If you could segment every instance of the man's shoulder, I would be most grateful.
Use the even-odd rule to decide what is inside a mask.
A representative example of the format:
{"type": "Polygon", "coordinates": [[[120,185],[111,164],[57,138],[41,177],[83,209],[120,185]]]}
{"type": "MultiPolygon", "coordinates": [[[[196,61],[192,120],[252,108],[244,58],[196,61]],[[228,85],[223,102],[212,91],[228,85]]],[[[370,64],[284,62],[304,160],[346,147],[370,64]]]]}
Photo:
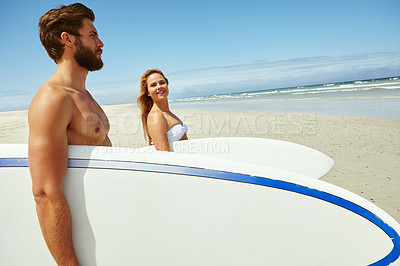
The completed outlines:
{"type": "Polygon", "coordinates": [[[37,104],[49,106],[60,106],[58,105],[64,106],[68,105],[72,103],[72,100],[70,95],[66,89],[61,86],[56,85],[51,83],[44,83],[38,90],[35,95],[32,101],[31,108],[33,104],[33,107],[37,104]]]}
{"type": "Polygon", "coordinates": [[[38,90],[33,98],[29,108],[29,114],[32,115],[36,114],[40,116],[44,115],[48,115],[50,113],[63,113],[67,115],[67,113],[72,113],[74,109],[74,102],[71,97],[67,90],[60,86],[55,85],[50,83],[44,83],[38,90]]]}
{"type": "Polygon", "coordinates": [[[67,89],[64,87],[53,83],[49,83],[47,82],[41,85],[36,94],[42,97],[48,97],[56,99],[59,98],[64,98],[62,99],[70,98],[70,96],[67,89]]]}

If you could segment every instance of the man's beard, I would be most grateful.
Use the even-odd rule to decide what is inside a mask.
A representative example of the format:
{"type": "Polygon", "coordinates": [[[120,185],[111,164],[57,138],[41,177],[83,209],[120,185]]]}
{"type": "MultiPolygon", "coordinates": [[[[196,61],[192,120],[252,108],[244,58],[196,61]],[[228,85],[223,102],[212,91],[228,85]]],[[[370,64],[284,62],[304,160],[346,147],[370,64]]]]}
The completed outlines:
{"type": "MultiPolygon", "coordinates": [[[[80,66],[85,68],[90,71],[95,71],[99,70],[103,67],[103,63],[101,59],[96,58],[96,53],[93,52],[88,48],[84,46],[83,45],[81,41],[78,36],[77,41],[77,43],[78,49],[74,56],[74,57],[76,61],[80,66]]],[[[100,48],[95,51],[97,52],[100,48]]]]}

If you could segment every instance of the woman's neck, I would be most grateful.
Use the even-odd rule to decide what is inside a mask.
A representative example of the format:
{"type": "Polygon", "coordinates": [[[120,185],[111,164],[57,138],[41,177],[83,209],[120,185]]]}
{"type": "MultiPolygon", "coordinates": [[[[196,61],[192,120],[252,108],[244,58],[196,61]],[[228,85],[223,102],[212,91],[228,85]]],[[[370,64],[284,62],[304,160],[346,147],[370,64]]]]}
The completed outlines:
{"type": "Polygon", "coordinates": [[[167,101],[154,102],[154,104],[160,111],[165,112],[170,112],[168,101],[166,100],[167,101]]]}

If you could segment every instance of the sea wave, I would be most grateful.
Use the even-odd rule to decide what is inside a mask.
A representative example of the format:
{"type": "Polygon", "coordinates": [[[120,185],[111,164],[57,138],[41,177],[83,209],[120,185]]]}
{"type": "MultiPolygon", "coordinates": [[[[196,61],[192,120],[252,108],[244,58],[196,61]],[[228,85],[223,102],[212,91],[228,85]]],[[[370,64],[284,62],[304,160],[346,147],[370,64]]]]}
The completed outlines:
{"type": "Polygon", "coordinates": [[[297,97],[300,95],[308,95],[311,97],[316,97],[316,95],[330,95],[330,97],[355,97],[354,93],[363,93],[363,98],[367,92],[374,93],[375,98],[377,93],[384,97],[386,93],[400,95],[400,82],[399,77],[392,77],[390,78],[371,80],[360,80],[349,82],[343,82],[304,86],[300,86],[276,89],[272,89],[253,91],[246,91],[235,93],[210,95],[206,96],[188,97],[184,98],[172,99],[171,102],[193,102],[218,101],[220,100],[225,101],[241,99],[263,99],[267,98],[272,100],[276,99],[276,100],[284,98],[288,99],[297,97]]]}

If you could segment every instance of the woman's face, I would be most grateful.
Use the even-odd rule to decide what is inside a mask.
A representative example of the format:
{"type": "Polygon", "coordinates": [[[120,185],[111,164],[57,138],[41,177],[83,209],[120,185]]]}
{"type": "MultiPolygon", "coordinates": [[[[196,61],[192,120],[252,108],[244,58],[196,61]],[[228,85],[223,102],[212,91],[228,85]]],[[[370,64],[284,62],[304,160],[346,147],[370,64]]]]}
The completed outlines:
{"type": "Polygon", "coordinates": [[[158,73],[153,73],[148,77],[147,82],[147,87],[149,95],[153,100],[153,101],[157,101],[159,99],[167,98],[168,94],[169,94],[168,85],[166,81],[162,75],[158,73]]]}

